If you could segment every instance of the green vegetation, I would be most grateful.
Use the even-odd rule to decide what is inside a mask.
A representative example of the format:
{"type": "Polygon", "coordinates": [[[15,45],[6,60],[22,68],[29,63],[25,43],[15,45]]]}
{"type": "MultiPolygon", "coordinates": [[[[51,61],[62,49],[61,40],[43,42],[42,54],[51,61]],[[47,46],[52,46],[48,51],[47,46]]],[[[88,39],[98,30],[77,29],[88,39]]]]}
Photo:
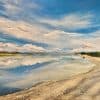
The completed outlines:
{"type": "Polygon", "coordinates": [[[82,55],[87,55],[95,57],[100,57],[100,52],[81,52],[82,55]]]}
{"type": "Polygon", "coordinates": [[[24,55],[45,55],[45,53],[43,53],[41,52],[42,53],[38,52],[30,53],[32,52],[0,52],[0,57],[5,56],[11,56],[24,55]]]}

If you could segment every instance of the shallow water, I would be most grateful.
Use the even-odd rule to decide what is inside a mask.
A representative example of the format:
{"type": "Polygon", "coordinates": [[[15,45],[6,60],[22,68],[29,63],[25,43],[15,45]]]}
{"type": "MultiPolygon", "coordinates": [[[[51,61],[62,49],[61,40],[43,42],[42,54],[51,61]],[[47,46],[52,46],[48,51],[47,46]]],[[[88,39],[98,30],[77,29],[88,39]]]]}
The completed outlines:
{"type": "Polygon", "coordinates": [[[67,56],[61,55],[56,56],[54,55],[43,55],[45,56],[39,55],[30,55],[32,56],[24,55],[20,55],[18,56],[8,56],[0,57],[0,95],[6,94],[21,90],[22,89],[28,88],[32,86],[32,85],[42,81],[55,80],[65,79],[70,76],[85,72],[86,72],[92,68],[93,64],[86,59],[81,58],[80,56],[72,55],[65,55],[67,56]]]}

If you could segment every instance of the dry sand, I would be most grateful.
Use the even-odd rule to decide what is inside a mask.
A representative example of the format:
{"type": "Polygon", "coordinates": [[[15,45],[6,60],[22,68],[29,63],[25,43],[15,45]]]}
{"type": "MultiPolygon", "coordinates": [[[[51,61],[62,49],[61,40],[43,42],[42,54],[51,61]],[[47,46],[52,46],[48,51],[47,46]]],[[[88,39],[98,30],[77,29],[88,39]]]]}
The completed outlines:
{"type": "Polygon", "coordinates": [[[11,94],[4,96],[0,96],[0,100],[100,100],[100,58],[93,57],[87,56],[85,56],[85,58],[90,60],[91,62],[95,64],[95,67],[89,71],[89,72],[77,75],[65,80],[57,81],[50,81],[43,83],[37,85],[32,87],[32,88],[24,90],[23,91],[12,94],[11,94]]]}

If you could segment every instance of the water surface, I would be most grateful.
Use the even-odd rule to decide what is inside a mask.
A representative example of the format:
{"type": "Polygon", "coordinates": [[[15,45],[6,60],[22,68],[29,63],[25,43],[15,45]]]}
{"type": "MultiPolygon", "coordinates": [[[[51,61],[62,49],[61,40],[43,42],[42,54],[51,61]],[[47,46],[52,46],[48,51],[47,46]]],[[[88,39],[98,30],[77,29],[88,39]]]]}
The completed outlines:
{"type": "Polygon", "coordinates": [[[75,55],[41,55],[20,55],[16,56],[8,56],[0,57],[0,95],[6,94],[21,90],[27,88],[31,87],[32,85],[37,83],[39,82],[51,80],[57,80],[66,79],[66,78],[71,76],[74,75],[81,73],[86,72],[92,68],[93,64],[86,59],[83,59],[82,57],[75,55]]]}

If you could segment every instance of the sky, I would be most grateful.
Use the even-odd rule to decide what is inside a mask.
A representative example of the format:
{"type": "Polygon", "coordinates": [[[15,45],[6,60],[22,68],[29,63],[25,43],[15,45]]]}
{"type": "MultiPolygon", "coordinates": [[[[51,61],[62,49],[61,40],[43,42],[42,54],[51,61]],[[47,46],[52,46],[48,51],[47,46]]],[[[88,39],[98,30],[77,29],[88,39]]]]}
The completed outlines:
{"type": "Polygon", "coordinates": [[[91,51],[91,50],[95,51],[100,50],[100,45],[99,47],[100,39],[100,1],[98,0],[0,0],[0,51],[12,51],[29,52],[33,52],[37,51],[38,52],[43,51],[47,52],[58,51],[66,51],[64,52],[71,51],[78,51],[76,50],[83,51],[91,51]]]}

